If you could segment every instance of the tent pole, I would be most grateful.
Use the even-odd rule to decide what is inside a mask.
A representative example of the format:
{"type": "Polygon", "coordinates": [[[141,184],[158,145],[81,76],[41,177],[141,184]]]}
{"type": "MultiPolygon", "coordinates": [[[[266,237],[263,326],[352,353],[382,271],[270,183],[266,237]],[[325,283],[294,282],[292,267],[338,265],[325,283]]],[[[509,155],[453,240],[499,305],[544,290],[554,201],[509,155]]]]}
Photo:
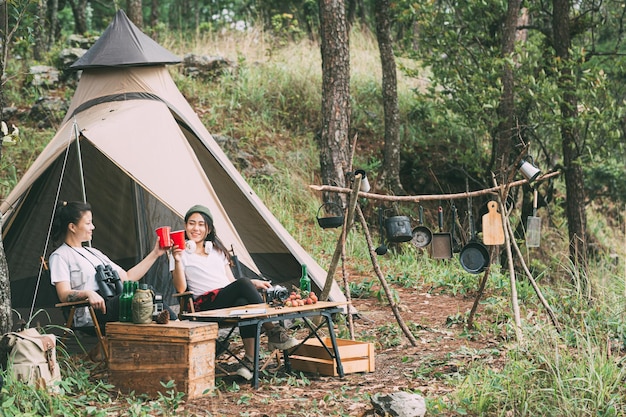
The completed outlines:
{"type": "Polygon", "coordinates": [[[83,201],[85,203],[87,202],[85,185],[83,168],[81,151],[80,144],[78,127],[75,117],[73,125],[76,139],[77,149],[77,153],[79,169],[81,189],[82,193],[83,201]]]}

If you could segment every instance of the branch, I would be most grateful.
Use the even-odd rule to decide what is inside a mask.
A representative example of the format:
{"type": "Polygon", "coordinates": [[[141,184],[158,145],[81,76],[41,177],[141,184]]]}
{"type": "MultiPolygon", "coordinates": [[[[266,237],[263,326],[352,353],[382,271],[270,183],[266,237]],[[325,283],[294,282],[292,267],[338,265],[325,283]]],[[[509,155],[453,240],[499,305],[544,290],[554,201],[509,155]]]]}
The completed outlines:
{"type": "MultiPolygon", "coordinates": [[[[405,202],[415,202],[445,200],[464,199],[472,197],[490,194],[496,194],[503,188],[500,186],[493,187],[476,191],[451,194],[425,195],[411,196],[394,196],[371,193],[359,192],[358,197],[365,198],[375,200],[405,202]]],[[[353,191],[349,188],[326,185],[308,185],[311,189],[324,192],[334,192],[344,194],[348,194],[353,191]]],[[[535,183],[543,181],[556,176],[560,175],[560,171],[555,171],[541,176],[534,181],[535,183]]],[[[526,179],[510,182],[507,187],[512,187],[519,186],[529,183],[526,179]]]]}

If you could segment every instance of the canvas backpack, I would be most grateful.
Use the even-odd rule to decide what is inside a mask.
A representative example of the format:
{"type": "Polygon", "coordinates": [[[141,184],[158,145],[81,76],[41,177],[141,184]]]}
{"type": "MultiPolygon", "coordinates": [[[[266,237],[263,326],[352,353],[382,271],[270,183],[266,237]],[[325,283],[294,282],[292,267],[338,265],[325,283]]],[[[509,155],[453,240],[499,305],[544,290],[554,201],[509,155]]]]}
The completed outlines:
{"type": "Polygon", "coordinates": [[[41,334],[34,327],[17,332],[5,333],[0,341],[1,350],[4,355],[3,362],[6,368],[10,370],[16,380],[50,390],[54,390],[54,382],[61,380],[60,369],[56,357],[56,336],[52,334],[41,334]]]}

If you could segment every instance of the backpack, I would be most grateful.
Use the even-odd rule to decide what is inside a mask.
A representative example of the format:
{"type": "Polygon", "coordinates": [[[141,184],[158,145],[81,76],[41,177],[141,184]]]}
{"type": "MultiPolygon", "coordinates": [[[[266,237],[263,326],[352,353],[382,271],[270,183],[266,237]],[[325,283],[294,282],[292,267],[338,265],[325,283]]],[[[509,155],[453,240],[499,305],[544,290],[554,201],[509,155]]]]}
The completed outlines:
{"type": "Polygon", "coordinates": [[[42,388],[53,389],[54,382],[61,380],[60,369],[56,357],[56,336],[52,334],[41,334],[34,328],[29,328],[19,332],[12,332],[4,334],[0,340],[0,349],[3,354],[3,365],[10,370],[16,380],[42,388]]]}

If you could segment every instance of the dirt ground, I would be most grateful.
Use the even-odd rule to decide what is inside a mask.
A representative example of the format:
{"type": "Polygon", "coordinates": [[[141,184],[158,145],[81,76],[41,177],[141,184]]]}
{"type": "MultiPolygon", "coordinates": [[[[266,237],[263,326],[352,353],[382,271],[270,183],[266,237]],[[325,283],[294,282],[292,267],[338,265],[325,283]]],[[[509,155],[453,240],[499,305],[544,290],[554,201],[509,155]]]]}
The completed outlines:
{"type": "Polygon", "coordinates": [[[432,294],[424,291],[394,287],[400,297],[401,316],[406,324],[412,323],[416,340],[416,346],[412,346],[408,338],[404,336],[397,326],[394,335],[388,332],[390,325],[398,323],[389,305],[383,305],[374,298],[352,300],[358,312],[353,321],[356,340],[362,335],[367,334],[381,341],[394,337],[399,340],[399,345],[386,349],[379,342],[375,341],[375,372],[347,374],[344,378],[305,374],[310,383],[305,385],[298,376],[289,377],[281,368],[262,376],[258,389],[254,389],[244,380],[236,376],[228,376],[216,379],[217,384],[223,386],[215,394],[185,402],[179,410],[180,415],[219,416],[314,416],[326,415],[357,416],[376,416],[375,410],[367,395],[386,394],[400,390],[412,390],[426,398],[443,396],[453,390],[445,381],[447,376],[457,374],[465,363],[475,360],[485,352],[494,352],[488,348],[497,346],[497,340],[470,339],[464,332],[464,327],[456,322],[455,317],[470,310],[475,299],[432,294]]]}

